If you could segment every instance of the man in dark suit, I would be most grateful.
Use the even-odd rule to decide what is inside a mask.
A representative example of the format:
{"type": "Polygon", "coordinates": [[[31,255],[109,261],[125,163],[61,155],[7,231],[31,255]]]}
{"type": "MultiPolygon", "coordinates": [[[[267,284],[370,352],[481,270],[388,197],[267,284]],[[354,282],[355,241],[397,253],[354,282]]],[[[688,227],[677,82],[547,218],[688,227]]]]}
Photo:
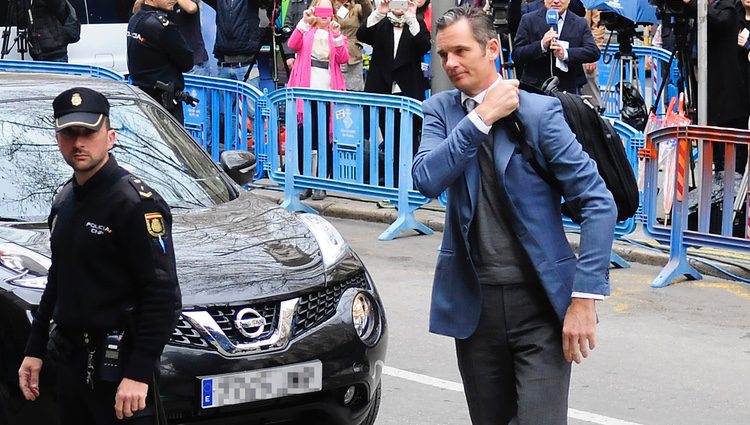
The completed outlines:
{"type": "Polygon", "coordinates": [[[578,94],[580,87],[586,83],[582,65],[599,61],[600,51],[593,38],[592,33],[585,19],[573,13],[568,13],[569,0],[544,0],[545,7],[525,15],[521,19],[516,36],[513,58],[517,65],[524,66],[521,82],[540,88],[546,80],[555,75],[559,78],[558,90],[578,94]],[[551,28],[546,19],[546,11],[552,8],[559,13],[560,19],[555,28],[551,28]]]}
{"type": "Polygon", "coordinates": [[[494,67],[500,48],[490,17],[478,9],[456,7],[437,20],[437,50],[443,66],[457,89],[436,94],[423,103],[424,116],[423,139],[411,169],[416,188],[431,199],[448,190],[445,229],[438,257],[431,303],[430,332],[455,337],[458,363],[473,424],[478,425],[508,424],[514,417],[519,425],[566,425],[571,361],[580,362],[594,346],[596,322],[595,301],[609,294],[608,265],[616,217],[614,200],[598,173],[594,162],[585,154],[564,119],[560,102],[555,98],[520,91],[516,80],[502,81],[494,67]],[[517,149],[501,121],[512,113],[526,126],[526,135],[539,163],[553,174],[563,192],[547,184],[517,149]],[[580,255],[577,260],[565,237],[560,212],[561,194],[582,214],[580,255]]]}

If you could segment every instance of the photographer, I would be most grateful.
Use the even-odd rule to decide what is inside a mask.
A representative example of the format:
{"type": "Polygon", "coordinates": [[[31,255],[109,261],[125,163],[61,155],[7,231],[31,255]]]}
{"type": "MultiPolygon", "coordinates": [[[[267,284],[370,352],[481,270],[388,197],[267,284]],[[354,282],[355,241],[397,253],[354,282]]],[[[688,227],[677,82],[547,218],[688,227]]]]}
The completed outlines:
{"type": "Polygon", "coordinates": [[[36,0],[29,3],[33,20],[31,40],[33,47],[30,51],[32,58],[37,61],[68,62],[68,55],[67,48],[68,44],[77,42],[80,37],[80,23],[77,19],[74,12],[65,0],[36,0]]]}
{"type": "MultiPolygon", "coordinates": [[[[373,49],[370,65],[365,84],[365,92],[406,96],[420,101],[425,99],[424,78],[421,66],[421,59],[431,49],[431,39],[425,22],[417,17],[417,1],[380,0],[376,4],[376,8],[367,20],[366,25],[361,26],[357,32],[357,36],[360,41],[371,45],[373,49]]],[[[398,184],[397,166],[400,149],[400,132],[394,131],[394,163],[384,165],[394,169],[394,184],[398,184]]],[[[419,132],[421,128],[421,122],[415,122],[413,128],[413,152],[417,151],[419,144],[419,132]]],[[[380,114],[380,130],[385,133],[385,114],[380,114]]],[[[398,123],[400,119],[400,114],[397,110],[394,119],[398,123]]],[[[365,128],[369,128],[369,121],[365,119],[365,128]]]]}

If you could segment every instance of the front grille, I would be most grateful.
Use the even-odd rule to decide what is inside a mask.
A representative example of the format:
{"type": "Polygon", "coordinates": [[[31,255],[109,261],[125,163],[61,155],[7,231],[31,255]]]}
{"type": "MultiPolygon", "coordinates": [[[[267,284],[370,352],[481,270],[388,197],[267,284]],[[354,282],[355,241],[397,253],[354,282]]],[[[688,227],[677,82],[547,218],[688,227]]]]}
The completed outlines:
{"type": "Polygon", "coordinates": [[[206,341],[183,316],[180,316],[178,323],[174,330],[170,339],[170,343],[172,344],[184,346],[190,346],[196,348],[201,348],[205,349],[209,348],[208,344],[206,341]]]}
{"type": "Polygon", "coordinates": [[[364,273],[360,273],[344,282],[340,282],[326,288],[302,295],[299,300],[295,317],[293,336],[297,336],[322,323],[333,316],[341,296],[346,289],[354,287],[357,288],[362,288],[366,287],[366,278],[364,273]]]}
{"type": "MultiPolygon", "coordinates": [[[[213,306],[205,308],[222,331],[233,344],[238,345],[259,341],[269,338],[278,327],[279,313],[279,301],[262,304],[230,306],[213,306]],[[243,308],[251,308],[258,312],[266,321],[263,332],[256,338],[252,340],[241,334],[234,324],[238,314],[243,308]]],[[[293,337],[300,335],[329,319],[335,314],[336,308],[344,291],[349,288],[366,288],[367,280],[364,271],[345,281],[336,283],[331,286],[301,295],[300,294],[293,324],[293,337]]],[[[173,332],[169,344],[202,349],[212,349],[209,344],[190,323],[185,317],[181,316],[173,332]]]]}
{"type": "MultiPolygon", "coordinates": [[[[278,318],[277,309],[278,303],[268,303],[263,305],[221,306],[209,307],[205,309],[212,317],[226,335],[235,345],[244,344],[268,338],[274,331],[277,327],[277,322],[278,318]],[[253,308],[267,321],[263,331],[260,336],[252,340],[241,334],[235,325],[236,316],[239,311],[246,307],[253,308]]],[[[172,334],[170,341],[171,344],[206,349],[210,348],[208,343],[189,322],[181,315],[178,323],[172,334]]]]}
{"type": "Polygon", "coordinates": [[[243,344],[268,338],[274,331],[277,327],[277,302],[257,305],[232,306],[210,307],[205,310],[209,313],[229,339],[235,344],[243,344]],[[235,321],[239,312],[245,308],[252,308],[260,314],[265,319],[266,323],[263,331],[260,336],[252,340],[239,332],[235,325],[235,321]]]}

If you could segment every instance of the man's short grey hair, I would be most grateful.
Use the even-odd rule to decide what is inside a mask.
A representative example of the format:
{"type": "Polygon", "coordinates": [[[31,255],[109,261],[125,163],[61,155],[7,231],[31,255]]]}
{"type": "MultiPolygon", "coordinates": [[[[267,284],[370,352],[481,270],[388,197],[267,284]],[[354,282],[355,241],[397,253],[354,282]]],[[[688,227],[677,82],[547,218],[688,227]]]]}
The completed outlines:
{"type": "Polygon", "coordinates": [[[467,6],[463,6],[450,9],[436,21],[436,28],[438,33],[447,27],[456,23],[462,19],[467,19],[476,41],[483,47],[492,39],[496,39],[498,35],[493,23],[492,16],[478,8],[467,6]]]}

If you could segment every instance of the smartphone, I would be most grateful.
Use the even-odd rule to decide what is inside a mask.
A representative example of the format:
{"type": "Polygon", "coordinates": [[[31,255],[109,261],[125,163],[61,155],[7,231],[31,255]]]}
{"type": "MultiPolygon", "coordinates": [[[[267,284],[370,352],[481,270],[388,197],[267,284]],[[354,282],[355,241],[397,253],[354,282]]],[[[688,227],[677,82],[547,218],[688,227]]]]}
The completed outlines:
{"type": "Polygon", "coordinates": [[[407,10],[409,6],[408,4],[408,0],[391,0],[389,3],[389,9],[392,10],[398,9],[407,10]]]}

